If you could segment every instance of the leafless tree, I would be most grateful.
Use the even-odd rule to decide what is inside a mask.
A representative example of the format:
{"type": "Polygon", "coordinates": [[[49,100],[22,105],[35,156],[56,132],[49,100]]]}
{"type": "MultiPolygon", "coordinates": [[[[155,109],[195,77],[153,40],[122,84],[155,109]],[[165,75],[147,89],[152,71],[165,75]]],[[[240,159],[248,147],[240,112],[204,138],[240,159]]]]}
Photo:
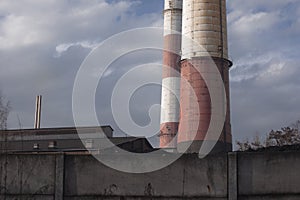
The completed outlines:
{"type": "Polygon", "coordinates": [[[251,144],[247,138],[246,140],[242,142],[240,141],[236,141],[236,145],[238,146],[238,150],[241,151],[246,151],[250,149],[251,149],[251,144]]]}
{"type": "Polygon", "coordinates": [[[264,146],[262,142],[261,141],[260,136],[259,138],[259,133],[256,133],[256,136],[255,136],[253,141],[251,143],[251,148],[255,150],[261,148],[265,147],[264,146]]]}
{"type": "Polygon", "coordinates": [[[7,129],[7,122],[8,116],[10,112],[11,108],[9,101],[6,101],[1,92],[0,93],[0,130],[4,130],[7,129]]]}
{"type": "Polygon", "coordinates": [[[300,134],[300,120],[297,120],[296,122],[291,125],[291,127],[297,130],[298,134],[300,134]]]}
{"type": "Polygon", "coordinates": [[[251,140],[247,139],[244,141],[243,142],[237,141],[236,142],[239,151],[246,151],[251,149],[256,150],[260,148],[263,148],[264,147],[263,143],[262,143],[258,133],[256,133],[256,135],[253,140],[254,141],[249,141],[251,140]]]}
{"type": "Polygon", "coordinates": [[[267,138],[266,139],[266,145],[267,147],[272,146],[282,146],[289,145],[300,144],[300,136],[297,129],[289,127],[285,127],[280,130],[276,131],[273,130],[269,133],[267,138]]]}
{"type": "Polygon", "coordinates": [[[259,149],[265,147],[279,146],[293,145],[300,144],[300,120],[298,120],[289,127],[285,127],[275,131],[271,130],[267,135],[266,139],[262,142],[259,137],[258,135],[251,141],[248,140],[248,139],[242,142],[238,141],[236,142],[239,151],[246,151],[252,149],[254,150],[259,149]]]}

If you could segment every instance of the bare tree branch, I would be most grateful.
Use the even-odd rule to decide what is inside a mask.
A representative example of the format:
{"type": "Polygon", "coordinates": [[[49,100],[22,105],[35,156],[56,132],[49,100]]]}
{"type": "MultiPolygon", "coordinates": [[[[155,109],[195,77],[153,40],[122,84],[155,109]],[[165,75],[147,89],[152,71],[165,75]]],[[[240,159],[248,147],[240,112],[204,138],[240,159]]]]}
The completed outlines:
{"type": "Polygon", "coordinates": [[[253,139],[251,143],[247,138],[247,140],[243,142],[238,141],[236,142],[239,151],[255,150],[266,147],[270,147],[277,146],[281,147],[283,146],[300,144],[300,132],[299,134],[300,126],[300,120],[298,120],[289,127],[284,127],[279,130],[276,131],[272,130],[268,133],[265,141],[263,143],[260,139],[257,134],[253,139]]]}

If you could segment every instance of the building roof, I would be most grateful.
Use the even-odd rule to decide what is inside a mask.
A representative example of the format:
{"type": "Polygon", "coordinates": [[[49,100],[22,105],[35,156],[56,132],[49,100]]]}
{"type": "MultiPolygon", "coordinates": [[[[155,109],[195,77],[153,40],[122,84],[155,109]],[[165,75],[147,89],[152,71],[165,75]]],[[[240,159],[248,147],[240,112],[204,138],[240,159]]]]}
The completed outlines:
{"type": "Polygon", "coordinates": [[[138,153],[142,153],[155,150],[153,148],[146,138],[126,137],[113,137],[113,129],[109,126],[102,126],[100,127],[81,127],[77,128],[73,127],[55,128],[31,129],[5,130],[0,132],[0,151],[13,153],[20,152],[63,152],[86,151],[102,151],[108,152],[116,146],[125,150],[138,153]],[[108,137],[110,142],[106,142],[108,137]]]}

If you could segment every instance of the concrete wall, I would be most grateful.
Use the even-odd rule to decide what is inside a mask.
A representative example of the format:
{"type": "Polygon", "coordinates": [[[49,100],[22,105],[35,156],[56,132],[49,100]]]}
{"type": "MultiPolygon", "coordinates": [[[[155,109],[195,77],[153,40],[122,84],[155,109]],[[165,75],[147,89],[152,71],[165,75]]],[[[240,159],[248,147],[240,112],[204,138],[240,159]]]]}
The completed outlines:
{"type": "Polygon", "coordinates": [[[42,156],[44,155],[18,155],[10,156],[0,155],[0,187],[1,191],[0,195],[0,199],[16,199],[20,194],[24,195],[24,199],[53,199],[53,195],[55,190],[55,184],[56,156],[52,155],[42,156]]]}
{"type": "Polygon", "coordinates": [[[255,199],[300,199],[300,152],[288,152],[284,153],[247,153],[239,154],[237,158],[238,160],[238,191],[241,198],[240,199],[250,200],[255,199]]]}
{"type": "Polygon", "coordinates": [[[300,152],[279,152],[277,153],[234,153],[210,156],[202,160],[198,159],[196,155],[185,155],[167,168],[155,172],[143,174],[132,174],[122,173],[109,168],[100,163],[91,156],[87,155],[72,155],[54,154],[42,155],[38,154],[24,155],[0,155],[0,199],[43,199],[50,200],[71,199],[90,200],[107,199],[111,200],[152,199],[208,199],[212,200],[233,199],[251,200],[270,199],[300,199],[300,152]]]}
{"type": "Polygon", "coordinates": [[[146,196],[151,197],[156,196],[177,197],[188,196],[223,197],[225,198],[227,194],[226,188],[227,186],[226,157],[215,157],[213,161],[210,157],[202,161],[191,156],[184,157],[168,167],[153,173],[139,174],[132,174],[122,173],[111,169],[104,166],[89,156],[68,156],[66,159],[66,168],[71,170],[65,171],[65,196],[79,196],[84,197],[102,195],[130,196],[135,197],[146,196]]]}

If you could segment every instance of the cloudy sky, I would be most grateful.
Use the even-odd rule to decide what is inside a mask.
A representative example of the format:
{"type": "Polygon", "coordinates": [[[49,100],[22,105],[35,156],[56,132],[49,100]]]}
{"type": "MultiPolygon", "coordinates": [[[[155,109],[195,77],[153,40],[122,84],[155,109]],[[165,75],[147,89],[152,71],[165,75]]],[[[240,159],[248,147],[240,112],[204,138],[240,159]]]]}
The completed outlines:
{"type": "MultiPolygon", "coordinates": [[[[162,14],[163,0],[32,0],[0,0],[0,90],[11,103],[13,109],[9,118],[9,128],[18,128],[18,116],[23,128],[32,128],[34,121],[34,114],[35,96],[39,94],[43,95],[42,127],[52,127],[73,126],[72,107],[72,93],[75,77],[83,61],[93,48],[114,34],[134,28],[149,27],[161,27],[163,23],[162,14]]],[[[234,64],[231,70],[232,125],[234,140],[250,139],[256,134],[265,135],[269,130],[279,128],[300,119],[300,58],[299,54],[300,44],[300,0],[229,0],[228,5],[228,14],[229,46],[230,58],[234,64]]],[[[113,120],[110,109],[110,97],[114,83],[132,66],[160,62],[162,52],[147,50],[126,55],[114,62],[98,85],[96,100],[97,113],[101,124],[111,124],[117,132],[121,132],[113,120]]],[[[142,127],[150,121],[148,111],[151,105],[160,103],[160,87],[153,85],[149,85],[138,90],[134,95],[130,103],[130,107],[133,120],[142,127]]],[[[138,78],[149,76],[160,77],[160,70],[151,70],[138,78]]]]}

